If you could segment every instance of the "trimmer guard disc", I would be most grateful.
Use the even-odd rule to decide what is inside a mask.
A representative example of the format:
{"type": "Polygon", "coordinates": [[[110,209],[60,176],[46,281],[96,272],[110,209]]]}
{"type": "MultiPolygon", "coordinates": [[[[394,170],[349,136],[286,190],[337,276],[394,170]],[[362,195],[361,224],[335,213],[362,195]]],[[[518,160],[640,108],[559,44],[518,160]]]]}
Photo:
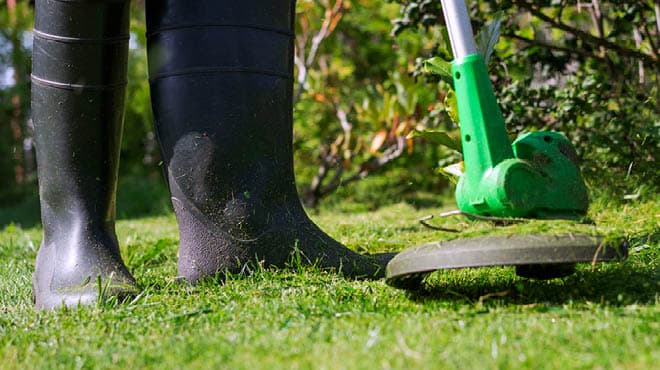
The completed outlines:
{"type": "Polygon", "coordinates": [[[564,266],[572,267],[577,262],[600,262],[624,260],[627,256],[627,246],[604,243],[601,238],[583,234],[569,234],[567,235],[499,235],[430,243],[405,250],[393,258],[389,263],[386,270],[386,280],[389,285],[400,288],[412,288],[420,283],[423,277],[439,269],[472,268],[490,266],[516,266],[522,269],[542,270],[546,267],[560,268],[564,266]]]}

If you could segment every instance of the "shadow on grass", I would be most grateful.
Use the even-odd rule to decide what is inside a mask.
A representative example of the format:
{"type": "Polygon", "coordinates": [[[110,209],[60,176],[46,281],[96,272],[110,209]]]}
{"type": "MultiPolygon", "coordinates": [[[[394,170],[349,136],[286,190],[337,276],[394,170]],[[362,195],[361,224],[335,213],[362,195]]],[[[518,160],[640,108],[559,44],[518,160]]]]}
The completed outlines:
{"type": "Polygon", "coordinates": [[[518,278],[474,283],[441,279],[435,282],[426,283],[424,287],[418,290],[410,292],[411,299],[421,303],[433,300],[449,300],[470,302],[475,303],[493,299],[505,304],[525,305],[539,303],[562,304],[571,302],[578,303],[594,302],[605,303],[617,306],[635,303],[646,304],[656,302],[660,286],[660,268],[632,268],[624,264],[602,271],[591,272],[587,269],[581,269],[570,277],[548,281],[537,281],[518,278]]]}
{"type": "MultiPolygon", "coordinates": [[[[167,214],[171,212],[171,206],[166,185],[160,176],[151,177],[130,177],[120,180],[117,197],[117,219],[130,219],[167,214]]],[[[38,194],[34,191],[19,203],[12,206],[0,208],[0,230],[11,224],[19,225],[24,228],[37,227],[40,223],[40,207],[38,194]]]]}

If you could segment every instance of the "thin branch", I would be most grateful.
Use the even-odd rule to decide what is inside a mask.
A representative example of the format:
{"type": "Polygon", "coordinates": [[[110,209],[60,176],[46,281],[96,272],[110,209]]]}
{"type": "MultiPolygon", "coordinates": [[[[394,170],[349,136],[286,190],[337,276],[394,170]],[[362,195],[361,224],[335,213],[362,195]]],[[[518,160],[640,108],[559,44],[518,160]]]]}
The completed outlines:
{"type": "Polygon", "coordinates": [[[592,13],[594,21],[594,23],[598,33],[599,38],[604,38],[604,33],[603,14],[602,14],[599,0],[592,0],[592,13]]]}
{"type": "Polygon", "coordinates": [[[321,161],[317,174],[313,179],[305,194],[305,202],[308,206],[315,207],[320,199],[327,194],[326,190],[323,185],[324,180],[326,179],[331,169],[335,168],[335,174],[331,183],[334,183],[336,177],[340,177],[343,173],[343,169],[339,162],[339,157],[335,154],[331,153],[328,148],[324,146],[321,151],[320,157],[321,161]]]}
{"type": "Polygon", "coordinates": [[[342,183],[341,179],[343,175],[344,171],[342,164],[338,163],[335,170],[335,173],[328,185],[321,187],[318,193],[319,197],[318,199],[332,192],[339,187],[342,183]]]}
{"type": "Polygon", "coordinates": [[[602,56],[588,52],[583,49],[579,48],[569,48],[551,44],[540,40],[527,38],[513,33],[503,33],[502,36],[522,41],[531,45],[537,46],[562,52],[569,54],[580,55],[586,57],[600,59],[604,59],[602,56]]]}
{"type": "Polygon", "coordinates": [[[648,39],[650,48],[652,52],[656,57],[660,58],[660,53],[659,55],[658,49],[660,49],[660,45],[658,45],[658,41],[654,40],[654,38],[652,37],[650,32],[648,23],[645,20],[642,25],[641,30],[645,37],[648,39]]]}
{"type": "Polygon", "coordinates": [[[298,69],[298,88],[294,97],[294,103],[298,102],[306,88],[306,84],[310,68],[316,61],[322,42],[332,34],[346,11],[343,0],[336,0],[332,7],[326,6],[324,19],[320,28],[313,36],[311,42],[307,55],[305,55],[306,45],[310,35],[304,35],[299,38],[297,47],[298,52],[294,54],[294,62],[298,69]]]}
{"type": "Polygon", "coordinates": [[[513,0],[514,3],[527,10],[535,17],[547,23],[553,27],[570,33],[578,38],[595,45],[604,47],[617,53],[624,56],[631,57],[644,61],[645,63],[656,67],[660,67],[660,58],[640,51],[627,48],[610,41],[603,37],[599,37],[554,19],[546,14],[534,5],[523,0],[513,0]]]}
{"type": "MultiPolygon", "coordinates": [[[[638,27],[634,25],[633,30],[633,35],[636,45],[637,48],[641,48],[642,40],[642,38],[638,27]]],[[[645,80],[645,74],[644,65],[641,60],[637,63],[639,64],[638,68],[639,72],[639,82],[643,84],[645,80]]]]}
{"type": "Polygon", "coordinates": [[[351,176],[341,181],[341,185],[345,185],[364,178],[399,157],[404,153],[406,145],[405,138],[403,137],[398,137],[396,143],[392,146],[386,149],[384,153],[380,156],[371,158],[367,160],[360,165],[360,170],[351,176]]]}
{"type": "Polygon", "coordinates": [[[563,13],[564,9],[568,6],[567,1],[568,0],[562,0],[561,7],[560,5],[558,13],[556,17],[557,21],[561,21],[561,20],[563,13]]]}
{"type": "Polygon", "coordinates": [[[16,23],[16,0],[6,0],[9,18],[9,23],[11,27],[15,27],[16,23]]]}
{"type": "Polygon", "coordinates": [[[358,171],[343,179],[344,170],[340,161],[337,156],[332,157],[334,161],[322,158],[322,163],[317,174],[310,187],[307,191],[305,201],[308,206],[315,207],[320,199],[333,192],[338,188],[365,178],[401,156],[405,152],[406,146],[406,142],[405,138],[401,136],[379,156],[374,156],[367,159],[359,165],[358,171]],[[330,182],[325,186],[320,185],[327,177],[328,171],[334,167],[335,172],[330,182]]]}
{"type": "Polygon", "coordinates": [[[660,0],[656,0],[654,4],[655,19],[656,21],[657,34],[660,38],[660,0]]]}

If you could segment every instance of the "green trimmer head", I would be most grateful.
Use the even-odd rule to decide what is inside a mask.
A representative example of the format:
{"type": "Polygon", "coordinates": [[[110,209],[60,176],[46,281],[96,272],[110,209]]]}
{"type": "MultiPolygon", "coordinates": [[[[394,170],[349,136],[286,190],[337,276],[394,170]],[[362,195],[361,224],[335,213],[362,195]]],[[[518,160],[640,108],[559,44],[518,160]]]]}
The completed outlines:
{"type": "MultiPolygon", "coordinates": [[[[463,213],[490,218],[510,218],[581,219],[586,215],[588,208],[587,190],[581,175],[575,149],[564,134],[556,132],[533,132],[522,135],[511,144],[506,130],[503,117],[495,96],[484,59],[477,51],[467,10],[464,0],[441,0],[454,56],[452,71],[457,100],[465,171],[458,181],[456,195],[457,205],[463,213]]],[[[566,276],[572,273],[575,263],[609,261],[625,257],[626,253],[619,248],[603,248],[600,239],[584,235],[578,236],[517,235],[508,237],[490,237],[434,243],[404,251],[393,259],[387,267],[387,278],[390,285],[401,286],[398,282],[407,280],[414,281],[416,276],[423,275],[438,269],[507,265],[516,266],[518,275],[543,279],[566,276]]]]}

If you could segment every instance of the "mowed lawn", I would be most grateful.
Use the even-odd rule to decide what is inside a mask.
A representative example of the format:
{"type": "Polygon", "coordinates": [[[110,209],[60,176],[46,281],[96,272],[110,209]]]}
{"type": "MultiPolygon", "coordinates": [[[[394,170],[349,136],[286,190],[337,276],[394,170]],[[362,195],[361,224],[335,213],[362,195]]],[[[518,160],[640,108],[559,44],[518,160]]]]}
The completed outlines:
{"type": "Polygon", "coordinates": [[[97,306],[36,313],[31,302],[31,277],[35,255],[40,242],[40,229],[6,225],[0,233],[0,369],[52,368],[143,368],[314,369],[509,368],[543,369],[588,368],[652,369],[660,367],[660,202],[649,199],[611,206],[606,199],[596,200],[590,215],[597,225],[534,221],[519,225],[503,227],[457,218],[436,221],[445,226],[459,228],[461,233],[433,231],[419,225],[417,219],[453,208],[451,203],[438,207],[417,208],[403,202],[368,212],[359,207],[327,208],[312,217],[330,234],[359,252],[397,251],[419,243],[492,233],[583,232],[626,237],[630,245],[630,258],[623,263],[580,266],[575,276],[549,281],[531,281],[516,277],[512,268],[496,268],[442,272],[432,275],[418,291],[411,293],[390,288],[382,281],[354,281],[312,268],[293,267],[282,270],[266,270],[255,267],[252,274],[228,277],[225,283],[210,281],[194,287],[179,283],[176,277],[177,230],[174,217],[167,213],[162,216],[120,220],[117,228],[124,258],[143,291],[130,302],[101,301],[97,306]]]}

